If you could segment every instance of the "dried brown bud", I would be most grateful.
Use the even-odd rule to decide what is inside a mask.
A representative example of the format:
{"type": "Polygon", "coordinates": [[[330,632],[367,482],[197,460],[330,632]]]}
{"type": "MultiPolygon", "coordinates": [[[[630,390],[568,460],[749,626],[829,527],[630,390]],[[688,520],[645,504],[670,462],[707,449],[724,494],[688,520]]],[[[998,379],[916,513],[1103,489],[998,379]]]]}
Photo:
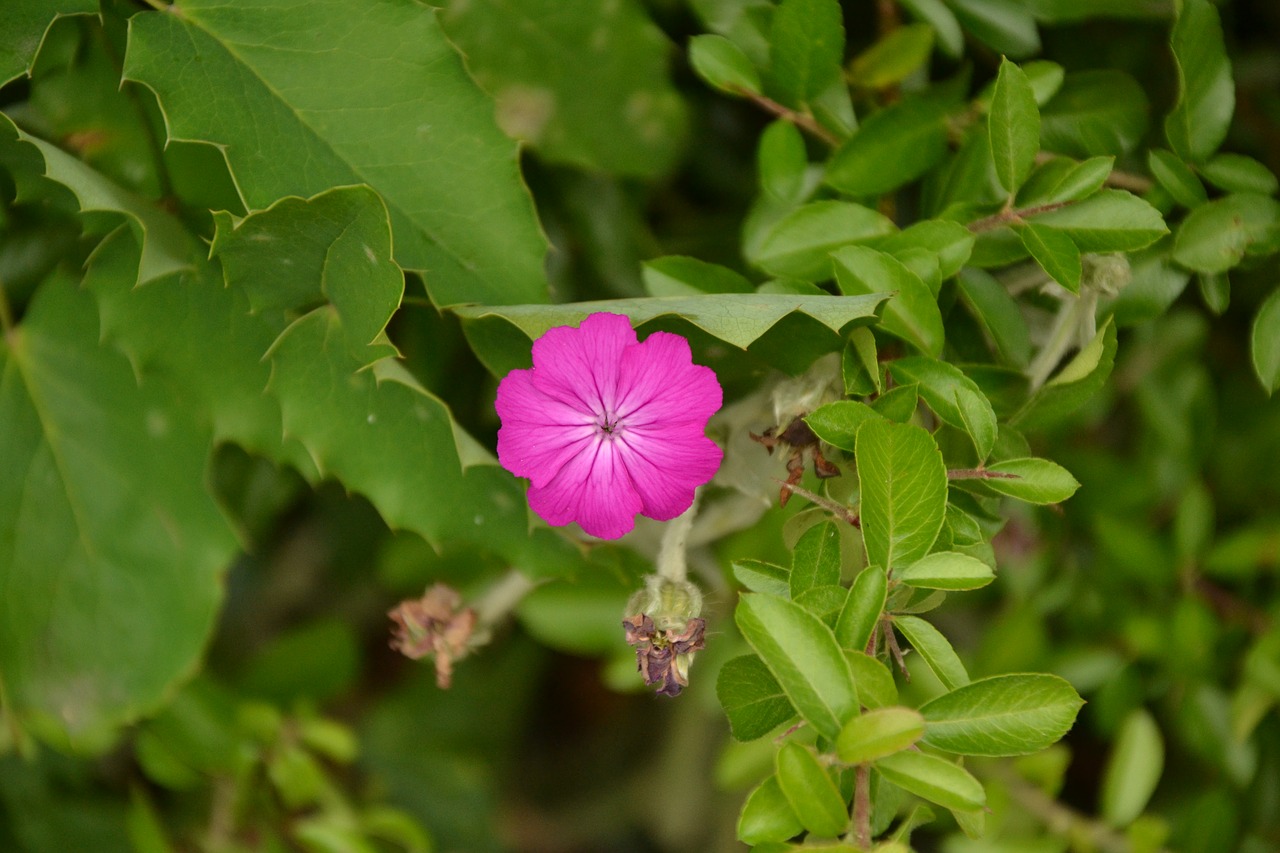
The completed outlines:
{"type": "Polygon", "coordinates": [[[387,614],[395,624],[390,646],[415,661],[433,655],[438,687],[448,689],[451,683],[453,663],[466,655],[476,622],[476,612],[470,608],[461,608],[461,597],[456,591],[444,584],[435,584],[420,598],[403,601],[387,614]]]}
{"type": "Polygon", "coordinates": [[[705,620],[698,618],[688,619],[684,631],[672,629],[658,631],[649,615],[639,614],[623,619],[627,642],[636,647],[637,665],[646,685],[658,684],[657,694],[676,696],[688,685],[688,669],[694,653],[704,647],[705,620]]]}

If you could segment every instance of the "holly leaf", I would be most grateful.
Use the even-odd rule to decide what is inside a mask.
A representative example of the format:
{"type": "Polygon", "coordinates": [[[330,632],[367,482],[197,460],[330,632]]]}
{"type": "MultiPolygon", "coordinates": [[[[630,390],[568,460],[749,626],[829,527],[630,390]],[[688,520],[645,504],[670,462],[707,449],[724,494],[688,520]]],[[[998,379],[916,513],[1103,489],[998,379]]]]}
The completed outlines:
{"type": "Polygon", "coordinates": [[[60,17],[79,14],[89,15],[98,14],[98,3],[94,0],[7,0],[4,16],[0,16],[0,87],[21,76],[27,75],[49,28],[60,17]]]}

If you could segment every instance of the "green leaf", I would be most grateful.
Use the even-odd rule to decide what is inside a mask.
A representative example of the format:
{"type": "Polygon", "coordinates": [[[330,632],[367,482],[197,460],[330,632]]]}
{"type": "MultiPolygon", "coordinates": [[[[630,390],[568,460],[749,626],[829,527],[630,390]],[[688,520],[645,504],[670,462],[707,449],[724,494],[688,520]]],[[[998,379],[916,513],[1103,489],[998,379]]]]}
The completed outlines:
{"type": "Polygon", "coordinates": [[[1080,251],[1067,233],[1029,222],[1016,229],[1023,244],[1044,271],[1056,282],[1073,293],[1079,294],[1082,270],[1080,251]]]}
{"type": "Polygon", "coordinates": [[[544,159],[624,175],[654,176],[670,171],[681,152],[686,122],[684,104],[672,85],[668,68],[671,45],[637,0],[577,0],[570,14],[559,0],[522,0],[517,10],[501,0],[455,0],[445,3],[439,22],[466,59],[469,72],[496,103],[496,122],[507,134],[530,144],[544,159]]]}
{"type": "Polygon", "coordinates": [[[471,306],[453,309],[463,319],[464,329],[478,355],[495,374],[502,375],[512,368],[527,366],[532,341],[554,326],[577,325],[591,313],[606,312],[627,315],[640,330],[650,321],[658,321],[662,328],[688,335],[696,329],[743,350],[765,338],[770,329],[794,314],[807,318],[819,331],[831,333],[831,351],[843,344],[838,336],[852,325],[872,324],[887,294],[840,297],[758,293],[608,300],[555,305],[471,306]]]}
{"type": "Polygon", "coordinates": [[[1150,713],[1141,707],[1130,712],[1121,725],[1104,772],[1100,794],[1100,809],[1103,819],[1113,827],[1123,827],[1130,824],[1141,815],[1157,786],[1164,767],[1164,745],[1159,728],[1150,713]]]}
{"type": "Polygon", "coordinates": [[[982,785],[964,769],[942,758],[921,752],[903,751],[885,757],[876,762],[876,767],[885,779],[909,792],[950,809],[963,812],[977,811],[985,807],[986,799],[982,785]]]}
{"type": "Polygon", "coordinates": [[[935,298],[920,277],[891,255],[865,246],[846,246],[832,255],[837,282],[842,293],[848,296],[882,292],[887,287],[897,294],[886,303],[880,325],[884,330],[912,344],[928,355],[937,356],[941,354],[944,332],[941,315],[935,298]]]}
{"type": "Polygon", "coordinates": [[[886,707],[898,703],[898,694],[894,677],[884,662],[861,651],[846,648],[845,653],[856,681],[861,704],[868,708],[886,707]]]}
{"type": "Polygon", "coordinates": [[[803,419],[821,440],[850,452],[854,450],[857,431],[866,421],[882,418],[876,411],[864,403],[846,400],[841,400],[823,405],[803,419]]]}
{"type": "Polygon", "coordinates": [[[1100,190],[1111,175],[1114,163],[1114,157],[1109,155],[1092,157],[1074,166],[1057,184],[1050,193],[1047,201],[1078,201],[1088,197],[1100,190]]]}
{"type": "Polygon", "coordinates": [[[783,597],[790,596],[789,570],[783,567],[756,560],[743,559],[733,561],[732,568],[735,579],[751,592],[765,592],[783,597]]]}
{"type": "Polygon", "coordinates": [[[828,280],[832,274],[830,256],[835,250],[891,233],[896,229],[890,220],[870,208],[847,202],[824,200],[804,205],[789,213],[769,228],[755,247],[746,247],[747,261],[773,275],[813,281],[828,280]]]}
{"type": "Polygon", "coordinates": [[[816,616],[825,624],[834,630],[839,616],[847,600],[847,589],[839,584],[826,584],[812,587],[796,596],[793,600],[804,609],[816,616]]]}
{"type": "Polygon", "coordinates": [[[1198,287],[1205,305],[1213,315],[1218,316],[1224,313],[1229,306],[1230,300],[1230,281],[1225,272],[1201,272],[1195,276],[1198,287]]]}
{"type": "Polygon", "coordinates": [[[1235,106],[1235,90],[1230,62],[1227,57],[1221,22],[1214,6],[1206,0],[1184,0],[1170,38],[1178,79],[1178,101],[1165,120],[1165,132],[1172,148],[1183,160],[1194,163],[1204,162],[1214,153],[1225,138],[1235,106]]]}
{"type": "Polygon", "coordinates": [[[914,383],[910,385],[900,385],[896,388],[891,388],[871,402],[871,408],[882,417],[897,424],[904,424],[916,414],[916,407],[920,402],[920,390],[914,383]]]}
{"type": "Polygon", "coordinates": [[[776,774],[770,776],[748,795],[737,823],[737,833],[739,840],[752,845],[759,845],[771,842],[781,842],[800,834],[804,828],[785,796],[778,782],[778,778],[776,774]]]}
{"type": "Polygon", "coordinates": [[[1033,16],[1020,0],[947,0],[963,27],[998,53],[1005,54],[1017,60],[1040,52],[1040,40],[1033,16]]]}
{"type": "Polygon", "coordinates": [[[1081,252],[1112,252],[1133,251],[1151,244],[1169,231],[1159,212],[1145,201],[1122,190],[1107,189],[1100,191],[1089,198],[1054,211],[1036,216],[1033,220],[1035,224],[1059,230],[1071,238],[1081,252]]]}
{"type": "Polygon", "coordinates": [[[901,707],[888,707],[869,711],[849,721],[842,730],[835,744],[836,753],[842,762],[849,764],[860,764],[869,763],[909,748],[925,735],[925,720],[917,710],[901,707]]]}
{"type": "Polygon", "coordinates": [[[963,665],[948,640],[929,622],[912,615],[896,615],[893,621],[894,626],[898,629],[948,690],[954,690],[970,683],[969,677],[963,665]]]}
{"type": "Polygon", "coordinates": [[[991,404],[978,386],[958,368],[948,362],[917,356],[895,360],[889,368],[900,383],[917,383],[919,395],[942,421],[970,435],[981,461],[990,454],[997,435],[997,419],[991,404]]]}
{"type": "Polygon", "coordinates": [[[101,344],[95,300],[73,281],[55,277],[40,288],[19,325],[0,344],[0,511],[0,587],[0,677],[8,708],[16,721],[76,750],[98,750],[110,745],[116,727],[158,708],[178,680],[191,672],[204,649],[222,596],[221,574],[236,550],[235,538],[204,486],[211,435],[166,384],[138,381],[125,356],[101,344]]]}
{"type": "Polygon", "coordinates": [[[789,577],[790,597],[795,599],[808,590],[819,586],[838,585],[840,580],[840,543],[839,532],[834,523],[827,521],[815,525],[807,530],[797,543],[792,555],[792,567],[789,577]]]}
{"type": "Polygon", "coordinates": [[[1200,171],[1204,178],[1217,187],[1227,192],[1254,193],[1273,196],[1280,188],[1280,181],[1265,165],[1248,156],[1232,153],[1219,153],[1201,166],[1200,171]]]}
{"type": "Polygon", "coordinates": [[[1010,420],[1011,425],[1024,429],[1039,428],[1058,421],[1075,411],[1101,390],[1112,372],[1117,348],[1117,333],[1114,321],[1110,318],[1092,340],[1052,379],[1036,392],[1010,420]]]}
{"type": "Polygon", "coordinates": [[[1040,131],[1040,119],[1034,93],[1024,71],[1005,57],[1000,65],[988,119],[988,123],[992,152],[997,176],[1007,192],[1012,196],[1022,184],[1030,172],[1039,149],[1040,131]]]}
{"type": "Polygon", "coordinates": [[[910,587],[944,590],[969,590],[981,588],[993,581],[995,576],[990,566],[975,557],[953,551],[942,551],[931,554],[912,564],[895,572],[894,578],[910,587]]]}
{"type": "Polygon", "coordinates": [[[70,15],[96,15],[99,10],[96,0],[8,0],[4,16],[0,16],[0,87],[30,73],[31,67],[49,29],[58,18],[70,15]]]}
{"type": "Polygon", "coordinates": [[[836,624],[835,635],[840,646],[845,649],[861,652],[867,647],[884,610],[887,592],[887,580],[884,570],[872,564],[861,571],[850,588],[847,599],[836,624]]]}
{"type": "Polygon", "coordinates": [[[891,570],[914,562],[928,553],[940,530],[944,519],[947,496],[947,475],[940,451],[929,433],[916,425],[870,421],[859,430],[856,443],[856,458],[861,496],[860,515],[868,562],[891,570]]]}
{"type": "Polygon", "coordinates": [[[122,215],[142,247],[142,260],[138,269],[137,284],[144,284],[193,266],[196,245],[194,240],[178,221],[151,203],[120,187],[76,158],[50,143],[32,136],[17,127],[7,115],[0,114],[0,157],[14,172],[22,197],[28,171],[13,161],[30,152],[20,150],[30,146],[44,175],[70,190],[83,213],[105,212],[122,215]]]}
{"type": "Polygon", "coordinates": [[[897,84],[927,64],[933,47],[934,29],[927,24],[910,24],[893,30],[878,40],[850,63],[849,80],[855,85],[870,89],[880,89],[897,84]]]}
{"type": "Polygon", "coordinates": [[[1148,153],[1148,167],[1159,184],[1177,202],[1191,211],[1208,201],[1208,197],[1204,187],[1193,171],[1173,153],[1162,149],[1151,149],[1148,153]]]}
{"type": "Polygon", "coordinates": [[[829,161],[825,175],[826,182],[840,192],[857,197],[879,195],[898,188],[918,178],[941,162],[947,151],[947,117],[952,105],[949,100],[936,97],[915,97],[905,99],[874,114],[862,124],[858,131],[839,148],[829,161]]]}
{"type": "Polygon", "coordinates": [[[221,259],[228,284],[244,290],[253,312],[295,313],[326,300],[336,310],[349,352],[365,365],[397,352],[382,334],[400,302],[404,287],[403,274],[391,259],[391,224],[381,197],[366,186],[333,189],[308,200],[287,198],[234,224],[226,214],[214,218],[218,226],[210,252],[221,259]]]}
{"type": "Polygon", "coordinates": [[[777,777],[780,788],[802,825],[812,834],[821,837],[835,837],[847,830],[850,820],[847,804],[826,770],[809,749],[793,741],[789,741],[782,746],[777,755],[777,777]]]}
{"type": "Polygon", "coordinates": [[[1083,702],[1071,685],[1059,676],[1043,674],[1013,674],[985,678],[957,688],[924,704],[919,710],[927,724],[923,742],[938,749],[964,755],[1005,756],[1030,754],[1045,748],[1057,741],[1070,729],[1083,702]]]}
{"type": "Polygon", "coordinates": [[[1251,354],[1255,372],[1268,396],[1280,387],[1280,289],[1276,289],[1263,303],[1254,319],[1251,335],[1251,354]]]}
{"type": "Polygon", "coordinates": [[[946,279],[958,274],[968,260],[975,241],[975,235],[961,224],[948,220],[935,219],[919,221],[901,231],[892,233],[869,243],[870,247],[895,255],[902,261],[912,250],[925,250],[936,257],[938,262],[938,274],[941,279],[946,279]]]}
{"type": "Polygon", "coordinates": [[[846,396],[863,396],[882,391],[882,383],[874,336],[868,327],[855,327],[850,333],[845,347],[842,353],[842,377],[846,396]]]}
{"type": "Polygon", "coordinates": [[[1175,236],[1172,258],[1185,268],[1204,273],[1222,273],[1234,267],[1259,244],[1274,251],[1280,236],[1280,202],[1265,195],[1238,193],[1211,201],[1192,210],[1179,227],[1175,236]]]}
{"type": "Polygon", "coordinates": [[[902,0],[902,5],[914,18],[926,22],[935,32],[939,47],[944,53],[953,58],[959,58],[963,50],[963,33],[954,13],[940,0],[902,0]]]}
{"type": "Polygon", "coordinates": [[[770,36],[770,83],[785,103],[800,108],[806,108],[835,83],[841,82],[845,39],[841,8],[837,0],[782,0],[773,12],[770,36]]]}
{"type": "Polygon", "coordinates": [[[1035,504],[1049,504],[1058,503],[1071,497],[1080,485],[1066,469],[1049,460],[1036,458],[1022,458],[1002,461],[987,467],[988,474],[1001,475],[980,481],[987,487],[996,492],[1035,504]]]}
{"type": "Polygon", "coordinates": [[[989,336],[997,352],[1006,363],[1016,367],[1023,367],[1029,362],[1031,349],[1029,332],[1017,303],[999,281],[985,271],[973,269],[964,269],[957,280],[961,297],[989,336]]]}
{"type": "Polygon", "coordinates": [[[1071,73],[1067,75],[1061,89],[1041,111],[1041,144],[1044,149],[1080,158],[1105,155],[1120,156],[1133,151],[1146,134],[1149,108],[1146,94],[1140,85],[1129,75],[1117,70],[1106,69],[1071,73]]]}
{"type": "Polygon", "coordinates": [[[771,197],[788,204],[800,203],[806,197],[809,183],[808,179],[809,163],[804,140],[799,130],[790,122],[780,119],[770,124],[761,136],[757,152],[757,162],[761,189],[771,197]]]}
{"type": "Polygon", "coordinates": [[[643,263],[642,275],[646,289],[653,297],[685,297],[705,294],[752,293],[754,289],[747,279],[729,268],[685,256],[665,256],[643,263]]]}
{"type": "Polygon", "coordinates": [[[720,35],[702,35],[691,38],[688,44],[689,61],[694,70],[702,79],[715,88],[730,94],[739,95],[746,93],[757,94],[761,93],[761,82],[759,72],[749,58],[737,44],[720,35]]]}
{"type": "Polygon", "coordinates": [[[859,712],[857,692],[848,663],[831,630],[816,617],[790,601],[763,593],[742,594],[735,616],[739,629],[773,674],[798,712],[823,736],[834,739],[845,722],[859,712]]]}
{"type": "Polygon", "coordinates": [[[344,0],[317,0],[301,16],[291,0],[267,0],[245,8],[210,0],[179,0],[168,13],[146,12],[132,16],[124,76],[154,90],[163,109],[170,139],[204,141],[221,147],[247,209],[263,208],[287,195],[309,197],[335,186],[367,183],[385,199],[393,224],[396,261],[406,269],[427,271],[427,287],[438,306],[463,302],[522,303],[548,300],[542,264],[547,247],[517,165],[517,143],[504,137],[495,124],[492,104],[471,80],[428,7],[415,4],[370,2],[354,17],[344,0]]]}
{"type": "Polygon", "coordinates": [[[728,718],[733,737],[740,741],[749,741],[762,737],[794,716],[795,712],[779,684],[759,657],[755,655],[741,655],[726,662],[721,668],[716,681],[716,694],[728,718]]]}

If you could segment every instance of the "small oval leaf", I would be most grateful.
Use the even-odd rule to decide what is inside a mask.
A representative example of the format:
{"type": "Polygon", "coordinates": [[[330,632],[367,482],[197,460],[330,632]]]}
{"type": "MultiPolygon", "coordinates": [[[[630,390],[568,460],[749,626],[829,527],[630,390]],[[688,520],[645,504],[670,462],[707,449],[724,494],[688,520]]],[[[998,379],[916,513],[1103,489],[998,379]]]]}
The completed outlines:
{"type": "Polygon", "coordinates": [[[901,707],[890,707],[869,711],[850,721],[842,730],[836,742],[836,752],[841,761],[850,764],[868,763],[904,750],[916,743],[925,733],[925,721],[919,712],[913,709],[901,707]]]}

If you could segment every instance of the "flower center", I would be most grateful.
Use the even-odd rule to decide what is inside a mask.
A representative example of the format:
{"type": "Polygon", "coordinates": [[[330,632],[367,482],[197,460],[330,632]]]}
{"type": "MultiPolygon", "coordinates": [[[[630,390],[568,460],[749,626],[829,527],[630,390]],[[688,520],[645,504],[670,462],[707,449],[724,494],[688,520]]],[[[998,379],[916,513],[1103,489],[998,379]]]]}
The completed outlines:
{"type": "Polygon", "coordinates": [[[604,435],[611,438],[620,433],[622,426],[620,419],[616,415],[606,414],[597,423],[598,427],[604,435]]]}

